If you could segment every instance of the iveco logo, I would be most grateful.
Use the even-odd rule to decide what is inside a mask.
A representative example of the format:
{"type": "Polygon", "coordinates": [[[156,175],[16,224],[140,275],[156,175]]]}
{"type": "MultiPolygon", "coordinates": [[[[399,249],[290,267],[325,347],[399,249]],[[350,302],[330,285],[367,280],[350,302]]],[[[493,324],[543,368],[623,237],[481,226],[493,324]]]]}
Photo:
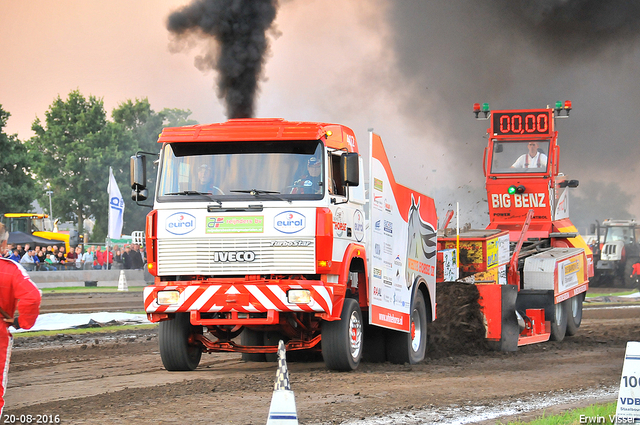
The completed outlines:
{"type": "Polygon", "coordinates": [[[168,232],[177,235],[183,235],[189,233],[194,230],[195,226],[195,217],[190,214],[182,212],[178,212],[171,215],[166,219],[165,223],[165,227],[168,232]]]}
{"type": "Polygon", "coordinates": [[[274,221],[274,228],[278,231],[283,233],[290,234],[296,233],[302,230],[306,227],[306,217],[303,215],[295,211],[285,211],[275,216],[274,221]]]}
{"type": "Polygon", "coordinates": [[[253,262],[255,259],[255,253],[251,251],[221,251],[213,253],[213,262],[253,262]]]}

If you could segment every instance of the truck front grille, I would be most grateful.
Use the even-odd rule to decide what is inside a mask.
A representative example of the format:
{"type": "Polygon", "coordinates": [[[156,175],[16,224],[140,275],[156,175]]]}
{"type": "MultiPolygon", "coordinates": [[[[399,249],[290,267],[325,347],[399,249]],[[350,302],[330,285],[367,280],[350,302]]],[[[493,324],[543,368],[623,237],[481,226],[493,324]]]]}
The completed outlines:
{"type": "Polygon", "coordinates": [[[294,246],[273,246],[273,241],[269,240],[253,238],[218,238],[214,239],[158,239],[158,269],[159,275],[232,275],[255,274],[315,274],[315,246],[312,239],[288,239],[284,245],[296,245],[294,246]]]}

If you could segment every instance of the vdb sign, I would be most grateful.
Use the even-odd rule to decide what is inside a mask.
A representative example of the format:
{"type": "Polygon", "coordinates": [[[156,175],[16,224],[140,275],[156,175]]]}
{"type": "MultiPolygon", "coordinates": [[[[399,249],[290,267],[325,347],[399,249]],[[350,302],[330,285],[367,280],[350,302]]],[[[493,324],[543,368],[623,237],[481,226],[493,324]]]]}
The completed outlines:
{"type": "Polygon", "coordinates": [[[629,341],[627,344],[621,379],[616,411],[615,423],[633,423],[640,422],[640,342],[629,341]]]}

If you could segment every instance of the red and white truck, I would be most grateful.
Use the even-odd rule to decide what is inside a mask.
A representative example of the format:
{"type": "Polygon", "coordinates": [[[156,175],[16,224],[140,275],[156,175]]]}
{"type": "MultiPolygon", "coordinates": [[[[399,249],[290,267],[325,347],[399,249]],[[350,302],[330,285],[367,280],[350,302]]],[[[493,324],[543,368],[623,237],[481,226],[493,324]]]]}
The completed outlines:
{"type": "MultiPolygon", "coordinates": [[[[427,323],[435,319],[436,251],[436,213],[433,199],[396,183],[380,137],[370,132],[369,158],[361,157],[353,130],[338,124],[287,121],[280,119],[233,119],[224,123],[164,129],[158,140],[161,146],[153,211],[147,215],[146,238],[148,269],[156,280],[144,290],[144,308],[151,322],[160,322],[159,335],[160,353],[166,370],[194,370],[199,363],[202,352],[240,351],[245,359],[259,361],[275,355],[279,339],[286,341],[287,351],[320,349],[327,368],[338,370],[355,370],[364,354],[398,363],[416,363],[424,359],[427,343],[427,323]],[[364,160],[369,162],[369,176],[364,177],[364,160]],[[371,186],[365,191],[365,179],[371,186]]],[[[146,198],[146,155],[132,156],[132,197],[140,202],[146,198]]]]}

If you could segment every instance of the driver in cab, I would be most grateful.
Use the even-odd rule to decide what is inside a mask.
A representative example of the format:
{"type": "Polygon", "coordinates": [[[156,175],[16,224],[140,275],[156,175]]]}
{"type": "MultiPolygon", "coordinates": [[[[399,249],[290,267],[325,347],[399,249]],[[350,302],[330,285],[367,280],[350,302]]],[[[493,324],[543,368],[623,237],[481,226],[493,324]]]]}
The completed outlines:
{"type": "Polygon", "coordinates": [[[291,192],[293,194],[318,194],[322,192],[321,173],[321,167],[322,163],[320,159],[314,156],[312,156],[307,162],[307,173],[294,182],[291,192]]]}
{"type": "Polygon", "coordinates": [[[532,141],[528,143],[528,152],[520,156],[514,163],[510,168],[542,168],[546,169],[547,163],[547,156],[542,152],[538,150],[539,146],[538,142],[532,141]]]}

